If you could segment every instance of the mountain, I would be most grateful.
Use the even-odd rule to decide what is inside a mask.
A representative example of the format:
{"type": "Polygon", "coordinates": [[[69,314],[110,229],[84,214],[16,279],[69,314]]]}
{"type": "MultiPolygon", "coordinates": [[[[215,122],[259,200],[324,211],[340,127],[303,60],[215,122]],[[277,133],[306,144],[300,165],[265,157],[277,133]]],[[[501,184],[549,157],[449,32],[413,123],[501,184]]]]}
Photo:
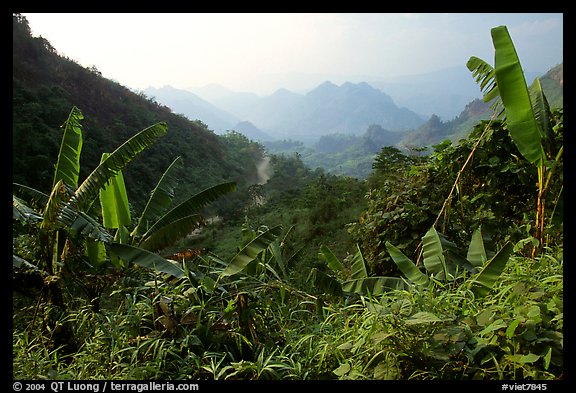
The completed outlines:
{"type": "Polygon", "coordinates": [[[267,134],[278,139],[295,139],[314,144],[322,135],[338,133],[361,134],[371,125],[376,124],[393,131],[412,129],[422,124],[425,120],[410,109],[397,107],[391,97],[366,83],[355,84],[347,82],[339,86],[327,81],[305,94],[295,93],[282,88],[265,97],[259,97],[245,93],[221,95],[212,102],[239,118],[249,122],[267,134]],[[242,105],[241,99],[245,99],[242,105]]]}
{"type": "Polygon", "coordinates": [[[177,89],[169,85],[159,88],[149,87],[143,92],[158,102],[171,108],[175,113],[182,114],[191,120],[199,120],[206,124],[210,129],[221,134],[232,128],[232,126],[238,123],[240,119],[208,102],[192,92],[185,90],[177,89]]]}
{"type": "Polygon", "coordinates": [[[563,63],[557,65],[551,69],[545,74],[540,78],[540,82],[544,91],[549,104],[551,108],[563,108],[563,63]]]}
{"type": "Polygon", "coordinates": [[[488,120],[492,114],[492,110],[489,105],[479,98],[469,102],[456,118],[448,121],[443,121],[438,115],[433,115],[421,126],[404,136],[398,144],[399,147],[408,147],[412,146],[419,147],[427,146],[429,147],[448,139],[455,143],[460,139],[465,138],[476,124],[481,120],[488,120]]]}

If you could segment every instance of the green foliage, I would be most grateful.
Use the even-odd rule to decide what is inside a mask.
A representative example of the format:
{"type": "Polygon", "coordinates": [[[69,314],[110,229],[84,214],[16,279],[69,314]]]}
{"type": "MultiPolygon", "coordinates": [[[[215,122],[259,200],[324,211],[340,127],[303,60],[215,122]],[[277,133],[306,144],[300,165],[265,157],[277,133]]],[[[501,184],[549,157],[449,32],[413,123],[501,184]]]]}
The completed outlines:
{"type": "MultiPolygon", "coordinates": [[[[329,379],[400,380],[460,380],[489,379],[522,381],[563,379],[563,110],[550,110],[537,83],[531,92],[538,124],[547,124],[545,196],[546,234],[540,255],[528,257],[525,248],[539,242],[533,235],[534,186],[539,175],[514,144],[505,121],[479,122],[465,140],[437,144],[430,155],[406,154],[390,145],[380,149],[367,182],[309,169],[300,155],[266,157],[262,147],[235,133],[213,138],[202,132],[178,133],[182,146],[199,136],[202,148],[179,155],[174,147],[156,150],[152,143],[166,132],[168,123],[155,122],[118,151],[104,158],[96,176],[85,171],[87,161],[97,164],[101,154],[114,149],[91,138],[93,124],[118,143],[120,137],[104,118],[83,117],[75,106],[66,123],[58,160],[58,144],[49,133],[48,118],[60,114],[57,109],[65,101],[63,91],[43,85],[32,92],[33,83],[43,71],[30,69],[23,60],[32,54],[45,60],[48,71],[55,51],[44,39],[31,40],[25,18],[14,14],[15,65],[13,136],[23,143],[22,132],[29,129],[46,150],[16,146],[22,153],[47,153],[36,163],[15,159],[20,169],[58,162],[56,173],[39,173],[35,179],[48,194],[34,188],[35,183],[13,184],[13,379],[48,379],[325,380],[329,379]],[[200,224],[200,216],[217,214],[224,218],[164,249],[200,224]],[[223,161],[198,173],[189,160],[209,162],[211,155],[223,161]],[[111,203],[127,218],[106,226],[101,224],[102,213],[117,217],[111,203]],[[102,188],[117,187],[111,198],[101,197],[100,210],[95,202],[102,188]],[[269,160],[271,166],[264,179],[255,169],[269,160]],[[136,192],[149,189],[132,205],[131,185],[136,192]],[[225,166],[237,184],[219,172],[225,166]],[[83,178],[92,178],[87,188],[77,182],[83,178]],[[135,165],[141,174],[127,170],[135,165]]],[[[72,83],[84,80],[78,69],[65,62],[59,63],[72,83]]],[[[143,106],[135,119],[154,118],[143,106]]],[[[127,117],[108,115],[125,128],[127,117]]],[[[200,121],[191,130],[205,129],[200,121]]],[[[89,96],[91,84],[82,86],[89,96]]]]}

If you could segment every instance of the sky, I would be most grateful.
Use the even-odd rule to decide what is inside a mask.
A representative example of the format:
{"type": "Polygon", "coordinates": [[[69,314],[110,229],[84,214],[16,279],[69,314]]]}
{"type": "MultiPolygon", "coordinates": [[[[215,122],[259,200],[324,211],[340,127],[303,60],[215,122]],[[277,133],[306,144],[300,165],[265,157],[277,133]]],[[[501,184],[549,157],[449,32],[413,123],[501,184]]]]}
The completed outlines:
{"type": "Polygon", "coordinates": [[[43,36],[61,54],[86,67],[94,66],[106,77],[134,90],[170,85],[183,90],[218,84],[235,91],[248,91],[267,96],[280,88],[296,91],[310,89],[327,80],[336,83],[385,80],[393,77],[426,73],[457,66],[464,67],[470,56],[476,56],[492,64],[495,56],[489,29],[501,25],[507,26],[524,70],[543,73],[563,61],[563,13],[392,13],[197,13],[24,13],[34,36],[43,36]]]}

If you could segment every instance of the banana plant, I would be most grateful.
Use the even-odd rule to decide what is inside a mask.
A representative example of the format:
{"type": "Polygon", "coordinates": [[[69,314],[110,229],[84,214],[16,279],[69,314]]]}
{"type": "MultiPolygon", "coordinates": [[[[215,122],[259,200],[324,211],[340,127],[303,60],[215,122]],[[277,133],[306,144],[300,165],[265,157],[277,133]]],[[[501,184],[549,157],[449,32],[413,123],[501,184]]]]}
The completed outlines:
{"type": "MultiPolygon", "coordinates": [[[[41,253],[32,261],[26,261],[38,268],[49,276],[57,276],[62,267],[66,265],[67,251],[77,240],[86,238],[101,242],[110,242],[112,239],[109,233],[89,212],[100,190],[141,152],[153,144],[160,137],[167,133],[167,124],[162,122],[155,124],[134,135],[112,153],[79,184],[80,160],[83,141],[81,123],[83,116],[78,107],[73,107],[68,118],[63,125],[64,131],[55,169],[52,188],[49,194],[18,184],[14,184],[13,195],[13,218],[33,228],[36,233],[41,247],[41,253]]],[[[14,261],[20,260],[14,257],[14,261]]]]}
{"type": "Polygon", "coordinates": [[[392,290],[401,289],[405,289],[405,283],[401,278],[395,277],[375,276],[369,277],[365,259],[359,246],[356,246],[356,251],[351,259],[349,268],[346,268],[344,263],[339,260],[327,246],[321,245],[318,256],[320,260],[324,261],[331,270],[338,275],[345,277],[343,278],[338,278],[334,275],[328,274],[316,268],[312,268],[308,278],[309,282],[326,292],[334,295],[339,296],[345,293],[363,296],[379,296],[392,290]]]}
{"type": "MultiPolygon", "coordinates": [[[[510,135],[522,156],[537,168],[538,180],[538,193],[535,238],[539,240],[538,251],[542,244],[545,219],[544,215],[545,195],[549,185],[553,170],[547,174],[547,156],[544,147],[549,144],[551,132],[551,118],[549,106],[538,79],[536,79],[531,93],[527,87],[523,71],[515,48],[506,26],[499,26],[490,30],[495,51],[495,63],[494,67],[473,55],[467,63],[467,67],[472,73],[484,94],[484,102],[494,101],[493,108],[503,108],[498,115],[504,114],[510,135]]],[[[562,157],[563,146],[556,154],[553,169],[562,157]]],[[[533,257],[538,250],[533,249],[533,257]]]]}
{"type": "Polygon", "coordinates": [[[452,252],[447,252],[437,231],[432,226],[423,238],[423,249],[425,273],[396,247],[389,242],[386,242],[386,248],[399,269],[415,287],[427,287],[435,280],[443,282],[455,280],[463,276],[464,270],[471,276],[467,279],[473,291],[479,298],[487,295],[503,271],[514,246],[508,241],[503,248],[488,260],[480,229],[476,230],[473,234],[469,245],[466,258],[452,252]]]}
{"type": "Polygon", "coordinates": [[[104,226],[116,229],[114,241],[107,245],[111,253],[111,259],[117,264],[134,263],[138,265],[172,275],[179,278],[184,276],[184,270],[180,265],[162,257],[157,253],[163,248],[177,241],[199,227],[203,221],[202,217],[198,212],[210,203],[229,192],[236,191],[236,182],[227,182],[213,186],[188,198],[176,206],[171,207],[179,179],[177,173],[182,167],[182,157],[177,157],[166,170],[151,193],[146,205],[133,230],[129,232],[127,227],[131,222],[130,210],[126,191],[121,172],[120,171],[100,193],[100,201],[104,226]]]}

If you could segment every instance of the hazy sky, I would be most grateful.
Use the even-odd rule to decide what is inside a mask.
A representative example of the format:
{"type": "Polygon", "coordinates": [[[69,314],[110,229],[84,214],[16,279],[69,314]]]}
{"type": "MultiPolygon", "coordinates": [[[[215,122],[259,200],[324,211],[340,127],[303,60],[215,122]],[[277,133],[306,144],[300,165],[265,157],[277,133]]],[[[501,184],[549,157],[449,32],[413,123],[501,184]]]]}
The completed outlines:
{"type": "Polygon", "coordinates": [[[378,13],[360,14],[314,13],[310,14],[290,13],[255,14],[227,13],[156,13],[105,13],[91,14],[25,13],[33,35],[45,37],[58,52],[87,67],[94,65],[105,77],[136,90],[167,85],[185,89],[216,83],[237,91],[250,91],[265,95],[281,87],[296,91],[313,87],[327,80],[340,84],[346,81],[357,82],[384,79],[394,76],[424,73],[454,66],[464,66],[470,56],[477,56],[493,64],[493,49],[490,33],[492,26],[507,25],[525,71],[544,72],[563,61],[563,14],[523,13],[463,13],[394,14],[378,13]]]}

